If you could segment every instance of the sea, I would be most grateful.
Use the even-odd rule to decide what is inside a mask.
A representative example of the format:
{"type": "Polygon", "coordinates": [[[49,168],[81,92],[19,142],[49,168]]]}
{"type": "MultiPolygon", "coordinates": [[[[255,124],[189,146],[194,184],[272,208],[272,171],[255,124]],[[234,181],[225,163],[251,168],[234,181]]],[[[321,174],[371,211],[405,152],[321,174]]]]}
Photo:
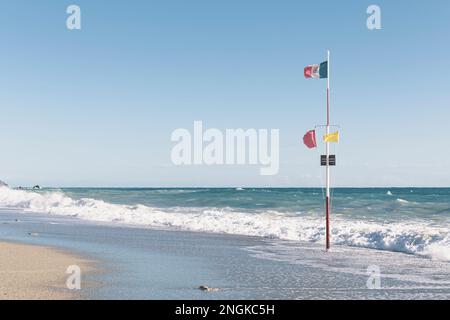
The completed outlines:
{"type": "MultiPolygon", "coordinates": [[[[136,227],[153,229],[247,236],[293,242],[323,244],[325,236],[324,191],[319,188],[49,188],[38,190],[20,190],[0,186],[0,209],[18,209],[24,212],[44,214],[51,216],[68,216],[87,221],[104,223],[127,227],[136,227]]],[[[450,262],[450,188],[337,188],[332,190],[331,215],[331,242],[333,246],[363,248],[408,254],[442,262],[450,262]]]]}

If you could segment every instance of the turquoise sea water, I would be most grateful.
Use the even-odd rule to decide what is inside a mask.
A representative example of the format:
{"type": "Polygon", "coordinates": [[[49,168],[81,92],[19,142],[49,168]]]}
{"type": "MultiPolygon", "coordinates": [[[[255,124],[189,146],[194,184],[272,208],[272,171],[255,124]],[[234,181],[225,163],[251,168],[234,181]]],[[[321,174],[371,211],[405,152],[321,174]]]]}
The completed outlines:
{"type": "MultiPolygon", "coordinates": [[[[319,243],[324,240],[324,215],[323,190],[310,188],[281,189],[273,188],[84,188],[47,189],[36,191],[14,190],[0,187],[0,207],[20,209],[31,212],[71,216],[86,220],[154,228],[255,236],[268,238],[319,243]]],[[[332,240],[333,244],[409,253],[443,261],[450,261],[450,188],[344,188],[333,190],[331,224],[332,240]]]]}
{"type": "MultiPolygon", "coordinates": [[[[248,210],[248,212],[257,212],[268,210],[297,214],[316,213],[321,214],[324,204],[323,189],[316,188],[186,188],[66,188],[57,190],[65,193],[74,199],[93,198],[116,204],[134,205],[140,204],[152,207],[167,208],[174,207],[197,208],[227,208],[233,210],[248,210]]],[[[348,216],[374,218],[384,218],[419,217],[438,220],[450,218],[450,188],[341,188],[333,190],[332,197],[333,207],[335,214],[344,214],[348,216]]]]}

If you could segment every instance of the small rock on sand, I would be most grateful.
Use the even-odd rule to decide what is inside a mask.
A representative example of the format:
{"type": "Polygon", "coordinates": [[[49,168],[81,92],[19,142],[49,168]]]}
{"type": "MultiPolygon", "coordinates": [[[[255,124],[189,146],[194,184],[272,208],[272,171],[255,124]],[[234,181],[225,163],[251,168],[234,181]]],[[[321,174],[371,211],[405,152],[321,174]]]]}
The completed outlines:
{"type": "Polygon", "coordinates": [[[219,288],[215,288],[209,287],[205,285],[200,285],[198,289],[206,292],[215,292],[219,291],[219,288]]]}

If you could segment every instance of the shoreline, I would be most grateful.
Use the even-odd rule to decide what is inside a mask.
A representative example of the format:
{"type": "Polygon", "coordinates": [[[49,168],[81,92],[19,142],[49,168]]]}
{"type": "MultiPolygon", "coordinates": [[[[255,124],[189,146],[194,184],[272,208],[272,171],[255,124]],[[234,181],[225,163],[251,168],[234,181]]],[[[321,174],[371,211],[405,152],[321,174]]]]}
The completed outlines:
{"type": "Polygon", "coordinates": [[[82,297],[79,290],[69,290],[66,285],[66,281],[71,274],[65,273],[70,266],[78,266],[81,271],[81,275],[94,271],[91,262],[71,252],[46,246],[7,241],[1,239],[0,244],[0,300],[66,300],[81,299],[82,297]]]}
{"type": "Polygon", "coordinates": [[[23,243],[51,248],[53,252],[67,253],[71,256],[91,258],[102,263],[101,269],[108,272],[93,272],[83,273],[81,291],[71,296],[65,287],[65,267],[62,271],[63,282],[60,277],[52,294],[43,291],[38,299],[143,299],[170,300],[276,299],[450,299],[450,282],[446,276],[450,271],[450,264],[403,253],[334,245],[330,252],[325,252],[320,244],[224,234],[202,233],[190,231],[160,230],[89,222],[72,217],[33,213],[16,210],[0,209],[0,242],[23,243]],[[379,266],[382,278],[382,287],[374,291],[367,287],[367,268],[374,265],[379,266]],[[199,290],[200,286],[218,289],[211,292],[199,290]],[[55,292],[65,293],[55,297],[55,292]]]}

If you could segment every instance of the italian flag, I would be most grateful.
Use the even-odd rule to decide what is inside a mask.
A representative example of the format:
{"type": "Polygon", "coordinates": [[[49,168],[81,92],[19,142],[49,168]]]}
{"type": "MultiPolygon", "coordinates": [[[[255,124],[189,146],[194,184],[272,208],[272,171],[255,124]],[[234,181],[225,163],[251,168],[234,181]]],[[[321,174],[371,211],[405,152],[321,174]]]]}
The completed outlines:
{"type": "Polygon", "coordinates": [[[325,61],[320,64],[310,65],[304,68],[304,74],[305,78],[327,78],[328,76],[328,61],[325,61]]]}

